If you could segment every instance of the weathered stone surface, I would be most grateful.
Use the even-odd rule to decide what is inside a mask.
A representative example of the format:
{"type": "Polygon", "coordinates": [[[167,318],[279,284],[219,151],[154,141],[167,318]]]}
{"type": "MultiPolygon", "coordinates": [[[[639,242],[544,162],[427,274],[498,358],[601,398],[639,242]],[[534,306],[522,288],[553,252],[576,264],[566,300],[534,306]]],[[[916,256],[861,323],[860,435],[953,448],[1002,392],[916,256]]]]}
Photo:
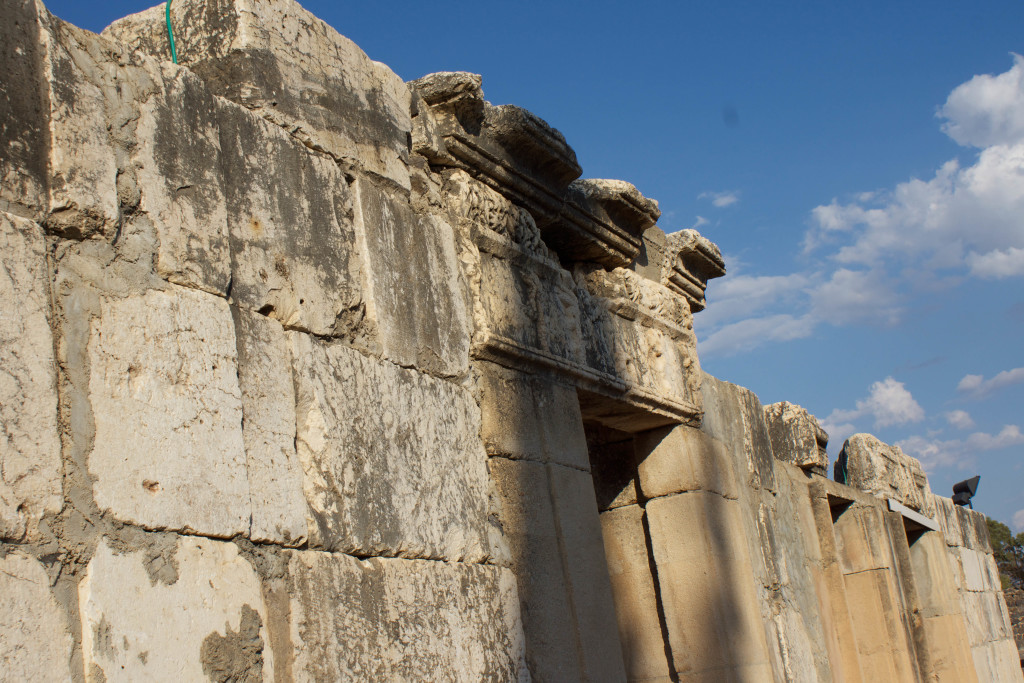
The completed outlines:
{"type": "Polygon", "coordinates": [[[703,372],[700,388],[704,410],[704,417],[701,428],[704,432],[724,443],[730,444],[739,456],[739,462],[746,462],[746,482],[755,489],[775,490],[774,471],[774,461],[767,429],[764,420],[762,407],[756,395],[748,389],[720,380],[703,372]]]}
{"type": "Polygon", "coordinates": [[[488,491],[486,457],[480,442],[480,412],[469,393],[453,384],[367,357],[346,346],[323,344],[302,333],[290,333],[297,400],[297,449],[304,473],[304,491],[310,507],[310,542],[318,546],[360,555],[386,555],[478,561],[491,557],[487,539],[488,491]]]}
{"type": "Polygon", "coordinates": [[[230,311],[223,299],[193,290],[176,287],[166,291],[152,290],[135,298],[103,300],[100,316],[92,321],[88,350],[90,366],[89,394],[95,423],[95,443],[88,460],[96,504],[120,519],[150,528],[182,529],[224,538],[249,531],[250,503],[241,423],[242,411],[236,364],[237,355],[230,311]]]}
{"type": "MultiPolygon", "coordinates": [[[[407,85],[387,67],[371,60],[355,44],[290,0],[263,2],[236,0],[209,5],[198,0],[181,0],[170,9],[179,62],[203,78],[214,93],[243,105],[290,132],[305,145],[391,180],[408,190],[408,138],[412,129],[410,114],[411,96],[407,85]]],[[[163,5],[116,21],[103,34],[164,61],[170,59],[163,5]]]]}
{"type": "Polygon", "coordinates": [[[114,233],[119,217],[117,182],[118,163],[108,130],[108,125],[116,126],[125,123],[125,111],[134,107],[118,108],[115,79],[111,77],[111,62],[133,62],[132,76],[138,78],[121,94],[131,96],[141,96],[152,87],[152,80],[144,77],[138,60],[127,59],[109,42],[96,35],[65,23],[47,12],[36,2],[36,18],[27,20],[37,24],[38,38],[44,46],[45,56],[42,78],[50,80],[48,110],[44,115],[49,124],[49,140],[38,152],[46,155],[48,206],[44,208],[45,223],[48,228],[72,237],[114,233]]]}
{"type": "Polygon", "coordinates": [[[845,574],[849,574],[878,569],[888,569],[895,565],[882,511],[877,508],[855,504],[842,513],[836,521],[836,545],[840,562],[845,574]]]}
{"type": "Polygon", "coordinates": [[[235,104],[219,101],[217,108],[220,129],[231,252],[232,298],[241,305],[279,320],[284,326],[323,335],[349,335],[362,320],[362,259],[356,244],[352,194],[344,175],[328,156],[313,153],[280,129],[235,104]]]}
{"type": "Polygon", "coordinates": [[[830,629],[832,618],[829,598],[823,585],[821,544],[811,503],[810,480],[803,470],[781,463],[775,463],[776,495],[761,492],[756,517],[757,541],[752,552],[752,562],[758,582],[759,602],[769,648],[775,655],[774,667],[776,678],[787,680],[857,680],[846,674],[833,640],[838,638],[838,632],[830,629]]]}
{"type": "Polygon", "coordinates": [[[825,473],[828,463],[827,447],[828,435],[820,426],[816,418],[800,406],[787,402],[778,402],[764,407],[764,415],[774,457],[778,459],[821,474],[825,473]]]}
{"type": "Polygon", "coordinates": [[[835,465],[836,480],[885,499],[892,498],[912,509],[928,516],[933,514],[930,491],[926,477],[918,461],[904,454],[898,446],[889,446],[870,434],[856,434],[847,439],[835,465]],[[845,471],[846,482],[839,478],[845,471]]]}
{"type": "Polygon", "coordinates": [[[523,637],[514,579],[506,568],[400,559],[374,559],[363,561],[343,555],[301,550],[291,553],[289,564],[289,592],[292,596],[290,613],[294,680],[525,681],[530,680],[523,659],[523,637]]]}
{"type": "Polygon", "coordinates": [[[622,650],[614,647],[618,635],[615,609],[593,484],[589,474],[557,465],[548,465],[548,472],[555,517],[558,527],[565,571],[573,607],[585,680],[598,681],[622,681],[625,676],[622,650]]]}
{"type": "Polygon", "coordinates": [[[294,385],[289,361],[291,352],[286,334],[278,321],[233,306],[232,311],[237,335],[238,375],[242,408],[242,432],[246,456],[246,467],[250,492],[251,518],[250,538],[255,541],[268,541],[300,546],[307,538],[307,509],[302,486],[302,471],[295,448],[296,429],[294,385]]]}
{"type": "Polygon", "coordinates": [[[890,569],[876,569],[846,575],[845,580],[861,669],[864,681],[891,681],[916,680],[914,665],[907,641],[907,636],[900,619],[900,603],[890,569]]]}
{"type": "Polygon", "coordinates": [[[511,458],[555,463],[584,470],[589,469],[587,444],[577,396],[575,390],[490,363],[479,363],[482,413],[481,435],[488,454],[511,458]]]}
{"type": "Polygon", "coordinates": [[[538,117],[522,108],[509,105],[494,106],[483,99],[480,76],[462,72],[439,72],[409,83],[433,109],[448,155],[445,164],[461,168],[529,211],[542,229],[557,219],[563,207],[563,195],[568,185],[582,173],[574,153],[560,133],[538,117]]]}
{"type": "Polygon", "coordinates": [[[634,504],[601,513],[601,524],[611,584],[613,593],[627,679],[631,681],[670,681],[670,674],[665,652],[665,645],[659,617],[656,590],[651,571],[651,563],[646,544],[642,509],[634,504]]]}
{"type": "Polygon", "coordinates": [[[0,212],[0,369],[0,423],[3,433],[0,437],[0,539],[20,539],[34,536],[37,523],[44,514],[58,512],[61,507],[62,462],[57,423],[57,395],[53,340],[50,325],[51,314],[45,243],[42,228],[33,222],[0,212]]]}
{"type": "Polygon", "coordinates": [[[90,681],[179,681],[186,680],[259,681],[271,678],[274,667],[267,631],[267,615],[257,575],[234,544],[195,537],[154,537],[152,547],[127,550],[103,538],[79,586],[83,664],[90,681]]]}
{"type": "Polygon", "coordinates": [[[134,169],[140,195],[139,210],[146,213],[155,226],[159,240],[156,264],[158,275],[172,282],[222,294],[226,292],[231,278],[228,236],[228,213],[224,195],[224,180],[216,101],[199,77],[186,69],[164,63],[159,66],[161,93],[141,105],[137,131],[138,147],[133,158],[134,169]]]}
{"type": "Polygon", "coordinates": [[[36,13],[39,6],[34,0],[10,0],[4,4],[5,21],[0,26],[0,64],[4,77],[0,84],[0,121],[4,122],[0,135],[0,210],[41,220],[47,203],[49,140],[49,89],[44,77],[45,48],[40,39],[36,13]]]}
{"type": "Polygon", "coordinates": [[[539,463],[492,458],[488,464],[497,489],[501,505],[501,526],[511,548],[512,568],[517,582],[526,642],[526,658],[532,679],[538,681],[568,681],[583,680],[583,670],[578,653],[578,637],[572,610],[571,596],[564,570],[557,525],[551,522],[555,519],[546,466],[539,463]]]}
{"type": "Polygon", "coordinates": [[[459,271],[452,228],[441,217],[431,214],[416,214],[406,200],[366,180],[359,180],[356,185],[358,210],[356,225],[365,246],[366,277],[370,294],[366,309],[367,318],[375,324],[378,342],[385,357],[402,366],[412,366],[441,375],[460,375],[468,369],[470,323],[459,280],[459,271]]]}
{"type": "Polygon", "coordinates": [[[733,679],[738,680],[772,680],[772,672],[753,583],[753,572],[742,532],[739,503],[708,492],[698,491],[659,498],[648,502],[646,508],[674,667],[681,680],[733,679]]]}
{"type": "Polygon", "coordinates": [[[648,499],[681,492],[702,490],[717,493],[727,498],[736,499],[738,495],[738,488],[732,462],[732,456],[726,445],[695,428],[681,425],[636,434],[636,448],[640,486],[644,496],[648,499]]]}
{"type": "Polygon", "coordinates": [[[556,465],[492,458],[489,465],[501,499],[501,523],[512,550],[512,569],[516,576],[523,613],[529,669],[534,680],[551,681],[574,680],[623,680],[625,676],[621,648],[608,646],[617,643],[616,618],[593,486],[587,473],[556,465]]]}
{"type": "Polygon", "coordinates": [[[50,579],[42,565],[34,558],[12,549],[0,558],[0,678],[6,681],[72,681],[71,660],[73,644],[65,616],[50,590],[50,579]]]}

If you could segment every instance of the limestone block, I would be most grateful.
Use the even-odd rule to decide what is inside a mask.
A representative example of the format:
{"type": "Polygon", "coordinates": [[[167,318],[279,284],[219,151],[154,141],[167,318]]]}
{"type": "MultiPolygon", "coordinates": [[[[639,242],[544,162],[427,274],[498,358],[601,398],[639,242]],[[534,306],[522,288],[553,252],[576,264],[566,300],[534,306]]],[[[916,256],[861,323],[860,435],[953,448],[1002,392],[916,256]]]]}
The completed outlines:
{"type": "Polygon", "coordinates": [[[986,592],[968,592],[961,593],[965,621],[972,646],[1013,637],[1008,618],[1005,617],[1004,608],[1000,605],[999,594],[986,592]]]}
{"type": "Polygon", "coordinates": [[[289,361],[291,352],[285,331],[277,321],[233,306],[232,311],[237,335],[238,375],[242,407],[242,429],[250,494],[251,516],[250,538],[255,541],[268,541],[298,546],[307,540],[307,509],[302,486],[302,471],[295,448],[296,425],[294,385],[289,361]]]}
{"type": "Polygon", "coordinates": [[[674,427],[667,427],[637,434],[635,438],[640,486],[646,498],[653,498],[680,492],[702,490],[717,493],[727,498],[735,499],[739,496],[731,454],[726,445],[695,428],[681,425],[674,427]]]}
{"type": "Polygon", "coordinates": [[[297,450],[304,474],[304,490],[310,510],[310,542],[316,546],[361,555],[388,555],[480,561],[491,557],[487,539],[488,479],[485,454],[480,442],[480,410],[469,393],[453,384],[365,356],[346,346],[322,343],[302,333],[290,332],[297,403],[297,450]]]}
{"type": "Polygon", "coordinates": [[[140,80],[124,84],[124,91],[119,93],[111,57],[118,54],[118,48],[99,36],[66,23],[50,15],[37,1],[34,22],[38,22],[39,38],[46,52],[42,79],[49,81],[47,110],[49,140],[38,150],[47,154],[46,162],[49,172],[47,181],[48,205],[45,209],[45,223],[48,228],[71,237],[82,237],[96,234],[111,235],[116,228],[119,216],[117,185],[118,165],[108,126],[125,123],[124,111],[117,111],[117,100],[124,95],[128,101],[152,87],[141,68],[131,69],[131,75],[140,80]]]}
{"type": "Polygon", "coordinates": [[[964,532],[960,525],[960,521],[956,511],[957,506],[948,498],[933,494],[930,499],[935,511],[935,518],[944,536],[947,547],[958,547],[964,545],[964,532]]]}
{"type": "Polygon", "coordinates": [[[625,677],[622,649],[613,647],[618,635],[616,615],[593,484],[589,473],[556,465],[548,465],[548,471],[554,510],[563,551],[564,563],[579,639],[585,679],[592,681],[622,681],[625,677]]]}
{"type": "Polygon", "coordinates": [[[512,553],[512,569],[516,576],[526,642],[526,656],[530,674],[535,681],[570,681],[583,680],[582,665],[578,657],[578,642],[569,587],[564,571],[557,526],[551,522],[555,517],[548,479],[547,466],[534,462],[492,458],[488,464],[501,501],[501,523],[512,553]]]}
{"type": "Polygon", "coordinates": [[[293,671],[295,681],[357,680],[456,681],[502,680],[507,681],[528,680],[523,659],[523,637],[514,579],[507,569],[490,566],[387,558],[362,561],[345,555],[311,551],[291,551],[288,565],[293,671]]]}
{"type": "Polygon", "coordinates": [[[648,502],[646,508],[674,667],[681,680],[735,679],[740,680],[772,680],[772,672],[754,585],[754,577],[742,530],[739,503],[708,492],[699,491],[658,498],[648,502]]]}
{"type": "Polygon", "coordinates": [[[366,274],[369,288],[366,315],[376,326],[378,341],[385,357],[400,365],[417,367],[441,375],[460,375],[468,369],[470,323],[459,280],[459,271],[452,228],[438,216],[431,214],[416,214],[405,197],[386,191],[363,178],[357,182],[357,206],[356,227],[365,246],[366,274]]]}
{"type": "Polygon", "coordinates": [[[59,512],[62,504],[62,477],[61,446],[58,433],[56,371],[50,322],[49,279],[46,262],[46,247],[41,227],[30,221],[0,212],[0,374],[0,422],[3,434],[0,438],[0,539],[34,538],[37,525],[43,514],[59,512]]]}
{"type": "Polygon", "coordinates": [[[835,522],[835,532],[836,546],[841,566],[846,574],[893,567],[895,563],[892,554],[888,532],[881,510],[874,507],[854,505],[842,513],[835,522]]]}
{"type": "Polygon", "coordinates": [[[42,220],[47,205],[49,92],[44,76],[46,50],[40,38],[37,14],[39,5],[33,0],[8,0],[4,6],[5,21],[0,26],[0,70],[5,74],[0,84],[0,121],[4,121],[3,146],[0,156],[0,210],[42,220]]]}
{"type": "Polygon", "coordinates": [[[319,335],[346,334],[361,320],[361,263],[353,221],[353,202],[348,183],[335,162],[327,156],[313,153],[286,133],[240,106],[222,100],[217,103],[231,251],[232,298],[242,306],[265,313],[289,328],[306,330],[319,335]]]}
{"type": "Polygon", "coordinates": [[[844,666],[834,639],[840,639],[839,629],[833,630],[830,601],[821,573],[822,549],[815,522],[809,487],[812,481],[803,470],[786,463],[776,462],[775,480],[778,488],[775,497],[762,494],[757,516],[758,542],[752,551],[755,574],[759,574],[757,554],[765,567],[765,573],[758,576],[762,618],[771,622],[775,633],[774,644],[769,634],[769,649],[777,649],[780,666],[776,668],[776,677],[781,669],[790,680],[820,680],[839,679],[843,676],[844,666]]]}
{"type": "Polygon", "coordinates": [[[963,533],[963,546],[985,553],[992,553],[987,523],[987,517],[981,512],[962,506],[955,506],[955,513],[958,519],[959,525],[963,533]]]}
{"type": "Polygon", "coordinates": [[[792,464],[824,474],[828,464],[828,456],[826,450],[828,436],[818,423],[815,417],[799,406],[788,402],[779,402],[764,407],[764,415],[774,457],[792,464]]]}
{"type": "Polygon", "coordinates": [[[927,653],[922,659],[922,673],[928,680],[972,683],[978,679],[966,634],[963,618],[959,613],[932,617],[926,617],[921,620],[921,629],[924,635],[924,647],[918,646],[927,653]]]}
{"type": "Polygon", "coordinates": [[[700,389],[704,414],[701,430],[725,444],[733,444],[738,465],[746,467],[746,478],[741,474],[742,468],[737,474],[754,488],[774,491],[776,487],[774,476],[774,464],[768,432],[765,424],[762,407],[756,395],[748,389],[723,381],[703,372],[700,389]]]}
{"type": "Polygon", "coordinates": [[[970,591],[984,591],[989,588],[986,575],[985,562],[986,555],[978,551],[967,548],[959,548],[964,580],[964,589],[970,591]]]}
{"type": "Polygon", "coordinates": [[[853,624],[860,663],[864,681],[916,681],[905,630],[900,619],[900,605],[891,571],[887,569],[876,569],[846,575],[845,580],[851,617],[853,624]]]}
{"type": "Polygon", "coordinates": [[[152,290],[133,298],[103,300],[99,317],[92,320],[88,349],[91,372],[88,388],[95,424],[95,444],[87,461],[97,505],[121,520],[151,528],[181,529],[224,538],[249,531],[250,510],[234,332],[230,311],[224,299],[189,289],[175,287],[166,291],[152,290]]]}
{"type": "Polygon", "coordinates": [[[870,434],[856,434],[847,439],[836,463],[836,473],[845,470],[847,481],[842,482],[883,499],[892,498],[912,509],[928,516],[932,515],[930,488],[923,470],[918,460],[904,454],[898,446],[889,446],[870,434]]]}
{"type": "Polygon", "coordinates": [[[269,647],[267,615],[259,580],[251,565],[240,555],[236,545],[200,537],[163,537],[154,538],[151,546],[134,549],[124,548],[104,538],[100,543],[79,586],[83,664],[89,681],[272,680],[274,654],[269,647]]]}
{"type": "Polygon", "coordinates": [[[642,509],[634,504],[603,512],[600,517],[610,579],[615,602],[619,636],[622,646],[627,679],[631,681],[668,681],[670,676],[658,611],[657,597],[646,543],[642,509]]]}
{"type": "Polygon", "coordinates": [[[929,532],[924,534],[909,547],[913,573],[913,583],[923,616],[953,615],[960,619],[961,611],[961,602],[958,589],[952,574],[948,557],[950,552],[939,533],[929,532]]]}
{"type": "Polygon", "coordinates": [[[169,281],[221,294],[226,292],[231,278],[228,236],[228,213],[223,191],[224,181],[222,166],[233,162],[222,158],[215,98],[197,76],[186,69],[165,63],[159,66],[160,94],[141,103],[137,132],[137,148],[132,161],[140,195],[139,210],[146,213],[155,226],[159,242],[156,263],[158,274],[169,281]]]}
{"type": "MultiPolygon", "coordinates": [[[[400,78],[384,65],[373,61],[353,43],[291,0],[235,0],[211,6],[199,0],[180,0],[170,9],[179,61],[204,79],[214,93],[243,105],[290,132],[305,145],[389,179],[408,189],[408,140],[412,130],[410,91],[400,78]]],[[[170,59],[163,5],[119,20],[106,29],[103,34],[164,61],[170,59]]]]}
{"type": "Polygon", "coordinates": [[[554,463],[585,470],[589,469],[588,449],[576,390],[490,363],[482,362],[477,365],[480,371],[481,405],[482,416],[481,435],[488,454],[512,458],[554,463]]]}
{"type": "Polygon", "coordinates": [[[6,681],[72,681],[70,663],[73,645],[65,615],[50,590],[50,580],[43,566],[35,559],[17,550],[11,550],[0,558],[0,678],[6,681]]]}

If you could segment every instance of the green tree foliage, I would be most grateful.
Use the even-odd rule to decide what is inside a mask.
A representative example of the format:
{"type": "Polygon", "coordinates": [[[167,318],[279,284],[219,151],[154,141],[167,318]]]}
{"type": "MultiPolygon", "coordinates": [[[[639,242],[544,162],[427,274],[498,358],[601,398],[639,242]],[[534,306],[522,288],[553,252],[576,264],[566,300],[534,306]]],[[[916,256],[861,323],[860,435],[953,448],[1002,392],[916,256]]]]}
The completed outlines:
{"type": "Polygon", "coordinates": [[[994,556],[1002,576],[1015,586],[1019,588],[1024,588],[1024,532],[1014,535],[1008,526],[991,518],[987,518],[990,540],[994,552],[994,556]]]}

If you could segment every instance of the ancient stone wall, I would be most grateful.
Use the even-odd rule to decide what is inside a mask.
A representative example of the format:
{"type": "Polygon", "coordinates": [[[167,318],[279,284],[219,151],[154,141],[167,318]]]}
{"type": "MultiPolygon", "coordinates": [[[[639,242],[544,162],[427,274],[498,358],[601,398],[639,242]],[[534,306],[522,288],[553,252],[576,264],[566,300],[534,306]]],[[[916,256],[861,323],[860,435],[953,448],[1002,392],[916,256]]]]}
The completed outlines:
{"type": "Polygon", "coordinates": [[[840,484],[825,477],[827,436],[808,412],[788,402],[763,407],[754,393],[701,372],[692,324],[709,280],[726,272],[719,249],[695,231],[662,232],[657,204],[624,181],[586,179],[563,135],[526,110],[485,101],[480,75],[439,72],[408,84],[290,0],[178,0],[171,10],[181,65],[170,63],[163,5],[116,22],[99,36],[61,22],[34,0],[0,0],[0,418],[0,680],[875,681],[1022,681],[982,517],[931,493],[919,464],[866,434],[853,437],[843,450],[840,484]]]}

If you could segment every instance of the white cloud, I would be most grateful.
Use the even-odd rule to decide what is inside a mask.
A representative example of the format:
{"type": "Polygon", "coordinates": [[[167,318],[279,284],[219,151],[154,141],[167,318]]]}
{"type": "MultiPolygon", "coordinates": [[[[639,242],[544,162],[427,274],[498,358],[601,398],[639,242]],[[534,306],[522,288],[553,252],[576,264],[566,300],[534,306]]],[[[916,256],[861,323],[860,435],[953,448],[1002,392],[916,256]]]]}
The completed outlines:
{"type": "Polygon", "coordinates": [[[736,203],[739,201],[739,191],[730,191],[716,192],[706,191],[698,195],[698,199],[709,199],[716,208],[724,208],[736,203]]]}
{"type": "Polygon", "coordinates": [[[1010,247],[1005,250],[993,250],[984,254],[972,252],[967,255],[966,262],[972,275],[986,279],[996,279],[1024,275],[1024,249],[1010,247]]]}
{"type": "Polygon", "coordinates": [[[978,75],[953,90],[937,115],[948,120],[943,125],[943,131],[961,145],[981,148],[1003,144],[1012,144],[1024,139],[1024,57],[1014,53],[1014,66],[1008,71],[998,75],[978,75]]]}
{"type": "Polygon", "coordinates": [[[976,398],[981,398],[995,391],[1024,381],[1024,367],[1001,371],[989,380],[985,380],[983,376],[970,374],[963,376],[957,387],[958,391],[976,398]]]}
{"type": "Polygon", "coordinates": [[[1013,515],[1012,522],[1015,531],[1020,532],[1024,531],[1024,509],[1018,511],[1013,515]]]}
{"type": "Polygon", "coordinates": [[[975,456],[986,451],[997,450],[1024,443],[1024,435],[1017,425],[1005,425],[999,433],[994,435],[982,432],[973,433],[964,440],[935,440],[919,436],[912,436],[897,443],[904,451],[920,460],[924,468],[930,471],[937,467],[943,467],[955,465],[968,466],[972,463],[975,456]]]}
{"type": "Polygon", "coordinates": [[[695,223],[691,227],[690,229],[697,229],[701,227],[710,223],[710,221],[703,216],[697,215],[695,223]]]}
{"type": "Polygon", "coordinates": [[[699,352],[705,356],[716,355],[722,356],[750,350],[768,341],[787,341],[809,336],[813,333],[814,322],[809,316],[797,317],[787,314],[781,314],[757,318],[750,318],[725,325],[711,334],[703,341],[699,343],[699,352]]]}
{"type": "MultiPolygon", "coordinates": [[[[708,290],[709,309],[695,319],[701,337],[707,335],[706,352],[722,354],[748,350],[768,342],[808,337],[818,325],[899,324],[902,314],[924,296],[932,297],[971,278],[998,279],[1024,277],[1024,57],[1014,55],[1012,68],[997,76],[977,76],[953,90],[938,113],[945,121],[943,129],[959,143],[980,148],[972,164],[953,159],[941,166],[930,179],[913,178],[890,189],[855,193],[852,201],[833,200],[810,211],[810,227],[804,235],[804,253],[815,252],[816,266],[790,275],[748,277],[733,286],[747,288],[747,295],[730,296],[713,283],[708,290]],[[769,328],[776,321],[782,328],[769,328]]],[[[731,203],[737,193],[704,192],[700,198],[731,203]]]]}
{"type": "Polygon", "coordinates": [[[812,310],[817,317],[834,325],[846,325],[861,322],[879,322],[889,324],[897,322],[901,311],[895,302],[896,295],[884,274],[879,271],[855,271],[842,268],[833,273],[830,279],[815,288],[810,294],[812,310]]]}
{"type": "Polygon", "coordinates": [[[946,413],[944,416],[949,424],[954,427],[965,430],[973,428],[975,424],[969,413],[963,410],[954,410],[946,413]]]}
{"type": "Polygon", "coordinates": [[[869,396],[865,399],[858,400],[854,409],[835,409],[825,420],[830,424],[835,425],[860,419],[866,417],[873,417],[875,428],[921,421],[925,415],[923,408],[918,404],[904,384],[891,377],[871,384],[869,396]]]}

